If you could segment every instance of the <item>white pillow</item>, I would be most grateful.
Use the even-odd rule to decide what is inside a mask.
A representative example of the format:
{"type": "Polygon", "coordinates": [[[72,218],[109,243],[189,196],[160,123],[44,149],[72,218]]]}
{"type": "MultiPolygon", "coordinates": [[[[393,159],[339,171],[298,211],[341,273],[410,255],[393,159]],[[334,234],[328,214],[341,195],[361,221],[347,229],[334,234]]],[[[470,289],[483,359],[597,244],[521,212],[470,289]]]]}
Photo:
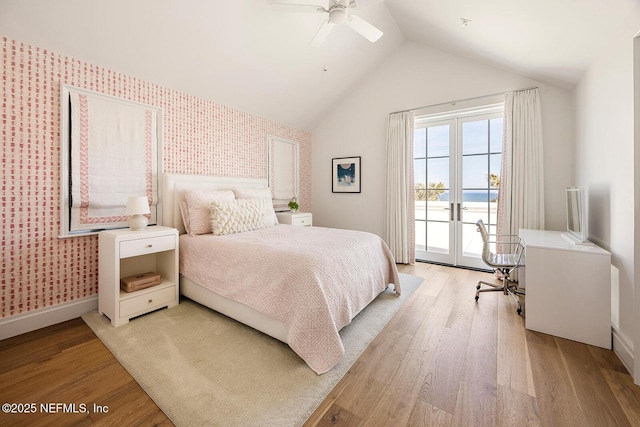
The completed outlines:
{"type": "Polygon", "coordinates": [[[266,199],[270,207],[270,221],[273,222],[267,225],[273,225],[278,224],[278,220],[273,207],[271,188],[265,188],[258,189],[252,188],[234,188],[233,190],[236,199],[266,199]]]}
{"type": "Polygon", "coordinates": [[[238,199],[226,201],[216,201],[211,204],[211,227],[214,235],[225,235],[239,233],[263,228],[274,225],[271,215],[273,214],[272,206],[270,200],[263,198],[256,198],[252,199],[238,199]]]}
{"type": "Polygon", "coordinates": [[[188,206],[186,201],[180,201],[179,203],[179,207],[184,226],[186,233],[190,233],[189,216],[188,206]]]}
{"type": "Polygon", "coordinates": [[[234,200],[235,196],[232,190],[186,190],[185,197],[188,206],[189,228],[189,234],[194,235],[207,234],[211,233],[210,207],[212,202],[217,201],[234,200]]]}
{"type": "Polygon", "coordinates": [[[260,189],[252,188],[234,188],[233,191],[235,195],[235,198],[240,199],[265,198],[271,200],[272,196],[271,189],[267,187],[268,188],[258,188],[260,189]]]}

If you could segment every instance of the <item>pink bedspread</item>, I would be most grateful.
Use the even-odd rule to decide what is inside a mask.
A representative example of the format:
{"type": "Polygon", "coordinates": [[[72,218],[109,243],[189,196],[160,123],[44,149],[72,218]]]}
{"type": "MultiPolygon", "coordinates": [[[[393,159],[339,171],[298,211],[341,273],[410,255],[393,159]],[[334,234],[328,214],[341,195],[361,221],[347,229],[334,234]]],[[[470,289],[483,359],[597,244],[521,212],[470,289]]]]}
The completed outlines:
{"type": "Polygon", "coordinates": [[[399,279],[395,262],[386,244],[376,235],[357,231],[283,225],[278,225],[260,230],[225,236],[204,235],[196,236],[180,235],[180,273],[219,294],[242,303],[268,316],[282,321],[288,328],[288,344],[316,373],[321,374],[331,369],[343,357],[344,348],[338,331],[390,284],[394,284],[396,294],[400,293],[399,279]]]}

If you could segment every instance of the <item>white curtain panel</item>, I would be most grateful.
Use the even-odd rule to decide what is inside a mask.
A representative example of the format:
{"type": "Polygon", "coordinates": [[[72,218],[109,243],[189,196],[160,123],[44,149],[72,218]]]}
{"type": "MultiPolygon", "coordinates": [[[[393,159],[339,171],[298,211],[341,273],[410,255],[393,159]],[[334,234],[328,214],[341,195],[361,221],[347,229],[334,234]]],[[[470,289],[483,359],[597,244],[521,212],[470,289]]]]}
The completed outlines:
{"type": "Polygon", "coordinates": [[[389,114],[387,133],[387,166],[385,239],[395,259],[396,263],[411,264],[415,262],[415,242],[414,203],[415,197],[413,167],[413,150],[414,118],[411,112],[389,114]]]}
{"type": "Polygon", "coordinates": [[[538,88],[508,93],[505,97],[503,155],[499,198],[498,229],[498,234],[518,234],[520,228],[533,229],[544,229],[545,224],[544,211],[544,191],[543,144],[541,110],[539,93],[538,88]]]}

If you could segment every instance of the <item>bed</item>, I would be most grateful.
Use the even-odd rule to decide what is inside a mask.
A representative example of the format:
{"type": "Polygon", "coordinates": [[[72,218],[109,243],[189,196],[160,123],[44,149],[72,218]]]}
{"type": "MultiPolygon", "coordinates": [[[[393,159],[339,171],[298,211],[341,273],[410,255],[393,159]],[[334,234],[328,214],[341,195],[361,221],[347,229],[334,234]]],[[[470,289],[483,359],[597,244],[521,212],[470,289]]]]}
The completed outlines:
{"type": "MultiPolygon", "coordinates": [[[[279,224],[263,226],[251,231],[224,233],[214,227],[213,232],[194,233],[194,224],[184,212],[187,208],[187,201],[193,202],[193,194],[219,190],[226,195],[229,189],[234,189],[238,200],[249,194],[264,194],[267,184],[266,180],[174,174],[165,174],[163,181],[163,224],[177,228],[180,235],[180,294],[288,344],[318,375],[326,372],[338,363],[345,352],[338,331],[391,284],[398,295],[400,290],[397,268],[389,249],[379,237],[370,233],[317,227],[301,227],[279,224]],[[186,232],[191,225],[191,233],[186,232]]],[[[232,202],[223,201],[219,206],[228,207],[232,202]]],[[[218,211],[214,208],[210,213],[225,212],[225,208],[218,211]]]]}

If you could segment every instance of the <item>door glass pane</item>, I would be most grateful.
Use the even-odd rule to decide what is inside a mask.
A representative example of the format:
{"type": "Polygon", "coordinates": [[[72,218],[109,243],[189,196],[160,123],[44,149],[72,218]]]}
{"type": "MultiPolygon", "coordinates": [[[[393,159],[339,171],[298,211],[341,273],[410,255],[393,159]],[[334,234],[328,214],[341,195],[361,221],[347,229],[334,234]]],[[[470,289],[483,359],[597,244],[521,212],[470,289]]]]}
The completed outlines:
{"type": "Polygon", "coordinates": [[[489,177],[490,191],[489,220],[488,224],[497,224],[498,197],[500,181],[500,174],[501,154],[494,154],[490,156],[490,170],[489,177]]]}
{"type": "Polygon", "coordinates": [[[440,183],[446,188],[450,188],[449,185],[449,158],[437,158],[433,159],[427,159],[427,183],[436,185],[440,183]]]}
{"type": "Polygon", "coordinates": [[[490,134],[490,150],[492,153],[501,152],[502,150],[503,126],[503,118],[502,117],[493,119],[489,120],[490,134]]]}
{"type": "Polygon", "coordinates": [[[488,151],[489,123],[486,119],[480,121],[466,122],[462,124],[462,155],[472,154],[485,153],[488,151]]]}
{"type": "Polygon", "coordinates": [[[415,221],[415,238],[416,250],[426,250],[426,221],[415,221]]]}
{"type": "Polygon", "coordinates": [[[414,130],[414,158],[422,157],[422,158],[426,157],[426,128],[420,128],[414,130]]]}
{"type": "Polygon", "coordinates": [[[463,156],[463,178],[462,182],[463,188],[487,188],[488,184],[488,174],[489,160],[488,155],[483,155],[463,156]]]}
{"type": "Polygon", "coordinates": [[[447,189],[441,193],[437,190],[431,190],[428,191],[427,212],[427,220],[444,221],[450,221],[450,213],[449,192],[447,189]]]}
{"type": "Polygon", "coordinates": [[[414,182],[417,186],[418,183],[426,184],[426,159],[414,159],[414,182]]]}
{"type": "MultiPolygon", "coordinates": [[[[427,218],[426,201],[424,200],[418,200],[416,197],[415,204],[415,219],[418,220],[426,220],[427,218]]],[[[417,190],[416,195],[422,192],[421,191],[421,190],[417,190]]]]}
{"type": "Polygon", "coordinates": [[[489,219],[488,224],[493,225],[497,225],[498,199],[497,195],[498,197],[497,191],[492,191],[492,195],[496,195],[495,196],[492,200],[493,200],[489,205],[489,219]]]}
{"type": "Polygon", "coordinates": [[[434,252],[444,254],[449,254],[449,222],[427,222],[427,250],[430,252],[434,252]]]}
{"type": "Polygon", "coordinates": [[[474,224],[462,224],[462,251],[464,256],[476,257],[480,258],[481,254],[483,243],[479,232],[477,232],[477,226],[474,224]]]}
{"type": "Polygon", "coordinates": [[[449,125],[443,125],[439,126],[428,127],[428,157],[436,157],[449,156],[450,142],[449,125]]]}
{"type": "Polygon", "coordinates": [[[426,159],[414,159],[414,177],[415,199],[415,219],[426,219],[426,159]]]}
{"type": "Polygon", "coordinates": [[[463,201],[468,207],[471,203],[482,204],[486,209],[486,205],[489,197],[489,189],[474,189],[472,190],[464,190],[462,194],[463,196],[463,201]]]}
{"type": "Polygon", "coordinates": [[[499,184],[499,178],[501,170],[501,158],[502,158],[501,154],[491,154],[490,157],[490,162],[489,166],[490,178],[489,183],[492,188],[498,188],[499,184]]]}
{"type": "Polygon", "coordinates": [[[489,194],[489,199],[490,205],[496,204],[495,205],[497,206],[498,199],[499,189],[495,189],[491,188],[489,194]]]}
{"type": "Polygon", "coordinates": [[[488,204],[489,190],[463,190],[462,194],[463,198],[463,209],[461,210],[462,218],[461,216],[462,221],[475,224],[481,218],[486,225],[489,219],[487,210],[488,204]]]}

